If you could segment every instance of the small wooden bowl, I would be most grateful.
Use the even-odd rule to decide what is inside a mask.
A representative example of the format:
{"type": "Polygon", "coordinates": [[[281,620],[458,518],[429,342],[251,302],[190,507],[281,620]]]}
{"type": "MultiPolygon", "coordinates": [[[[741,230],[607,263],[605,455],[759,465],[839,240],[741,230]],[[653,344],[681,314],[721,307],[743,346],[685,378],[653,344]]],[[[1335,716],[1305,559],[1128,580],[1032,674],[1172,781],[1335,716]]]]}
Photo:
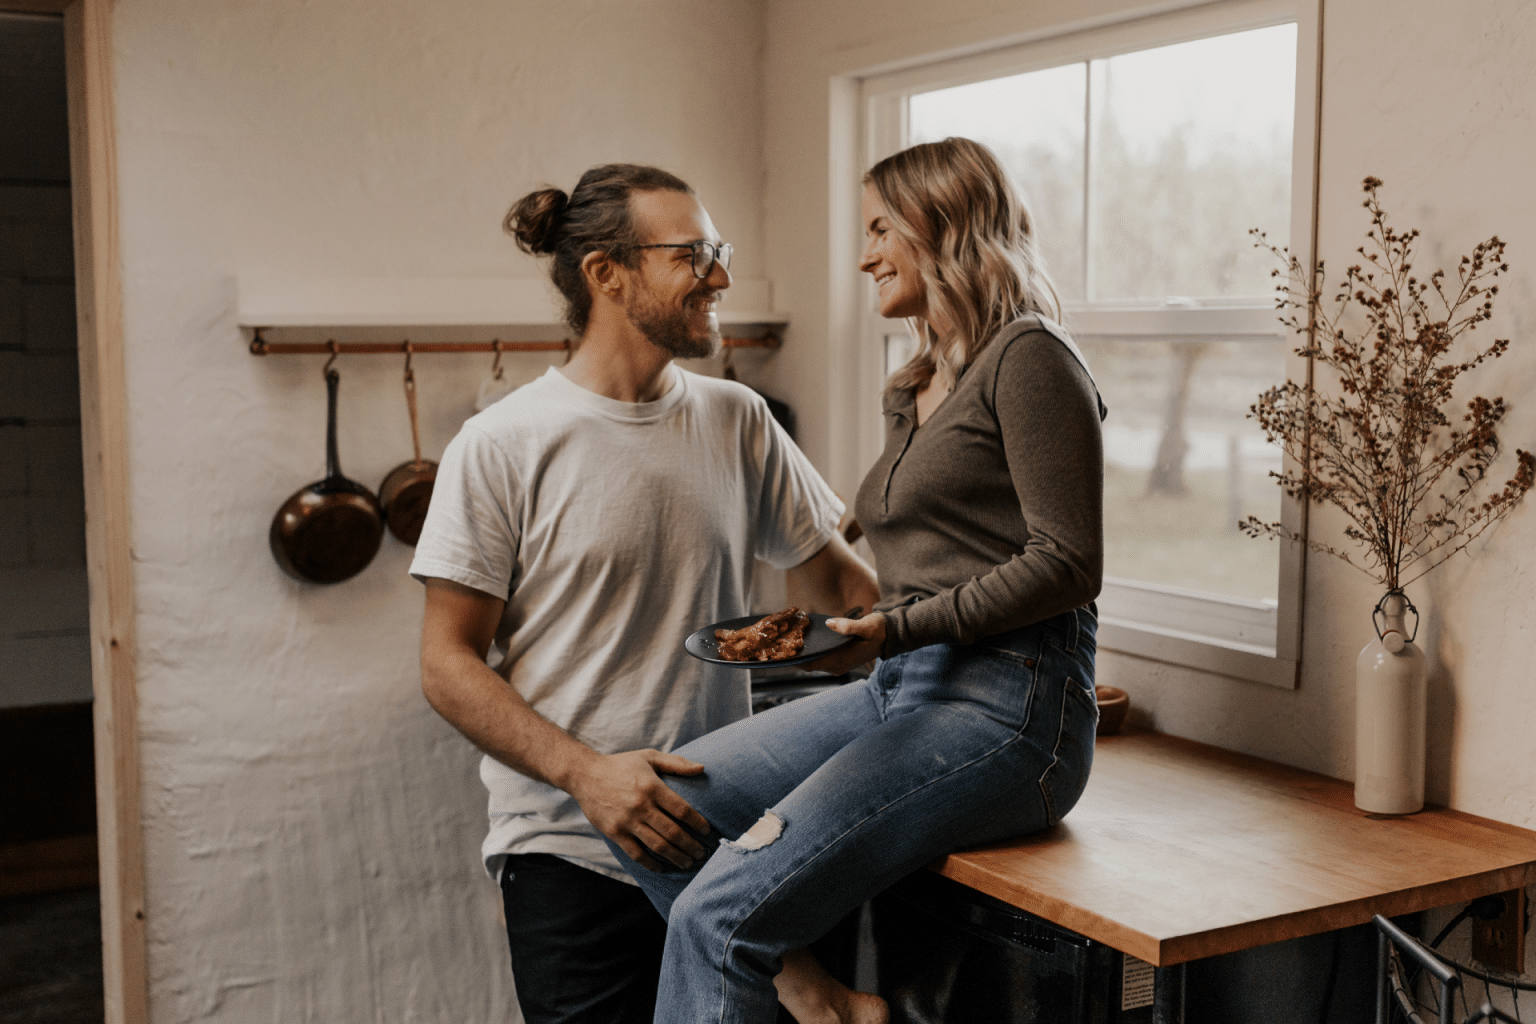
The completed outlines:
{"type": "Polygon", "coordinates": [[[1109,686],[1096,686],[1095,691],[1100,715],[1095,735],[1103,736],[1116,734],[1123,724],[1130,706],[1129,696],[1124,690],[1109,686]]]}

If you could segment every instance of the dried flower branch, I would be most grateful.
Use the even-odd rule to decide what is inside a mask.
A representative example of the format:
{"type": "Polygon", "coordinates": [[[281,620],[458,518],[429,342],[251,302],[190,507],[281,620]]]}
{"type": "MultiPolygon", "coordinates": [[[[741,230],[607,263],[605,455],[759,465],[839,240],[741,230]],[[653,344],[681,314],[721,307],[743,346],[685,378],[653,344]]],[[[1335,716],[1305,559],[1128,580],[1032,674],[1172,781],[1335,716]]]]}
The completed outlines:
{"type": "MultiPolygon", "coordinates": [[[[1255,244],[1274,253],[1288,269],[1284,281],[1276,286],[1280,322],[1309,339],[1299,353],[1337,372],[1338,395],[1324,396],[1292,381],[1262,393],[1248,413],[1301,469],[1270,474],[1291,497],[1334,504],[1351,520],[1344,535],[1365,551],[1357,557],[1319,542],[1305,541],[1311,549],[1343,559],[1395,592],[1464,549],[1491,526],[1504,518],[1536,481],[1536,456],[1517,449],[1515,474],[1496,492],[1480,501],[1473,495],[1501,451],[1496,428],[1507,412],[1503,398],[1472,397],[1458,422],[1444,412],[1460,375],[1506,352],[1509,341],[1501,338],[1455,362],[1450,353],[1457,340],[1491,318],[1499,274],[1506,273],[1505,243],[1495,236],[1477,245],[1470,257],[1462,256],[1454,282],[1439,268],[1424,278],[1412,273],[1417,229],[1400,233],[1391,227],[1378,199],[1379,178],[1364,178],[1371,248],[1358,248],[1364,262],[1349,267],[1336,295],[1325,305],[1323,262],[1308,275],[1297,259],[1255,230],[1255,244]],[[1353,335],[1343,323],[1363,316],[1367,330],[1353,335]]],[[[1250,517],[1239,525],[1248,536],[1304,540],[1281,525],[1250,517]]]]}

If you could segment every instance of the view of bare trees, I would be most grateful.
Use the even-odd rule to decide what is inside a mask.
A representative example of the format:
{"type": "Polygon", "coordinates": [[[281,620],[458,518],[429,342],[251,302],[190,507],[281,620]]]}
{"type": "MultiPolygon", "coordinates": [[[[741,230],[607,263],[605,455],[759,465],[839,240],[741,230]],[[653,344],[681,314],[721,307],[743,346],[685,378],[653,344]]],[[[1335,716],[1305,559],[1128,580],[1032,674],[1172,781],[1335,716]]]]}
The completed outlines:
{"type": "Polygon", "coordinates": [[[1123,340],[1082,334],[1076,338],[1094,372],[1111,412],[1105,424],[1106,468],[1106,568],[1110,575],[1251,600],[1275,599],[1278,580],[1275,548],[1254,544],[1239,534],[1236,523],[1247,515],[1277,518],[1282,497],[1267,474],[1281,469],[1280,452],[1245,415],[1254,395],[1283,377],[1288,342],[1277,336],[1272,341],[1223,339],[1187,343],[1165,340],[1123,340]],[[1189,373],[1176,471],[1166,464],[1160,474],[1160,449],[1165,449],[1172,373],[1187,365],[1189,373]],[[1179,489],[1158,491],[1154,480],[1176,474],[1179,489]],[[1189,359],[1178,352],[1192,344],[1202,346],[1198,358],[1189,359]]]}
{"type": "Polygon", "coordinates": [[[1205,148],[1192,145],[1200,127],[1188,122],[1176,125],[1154,146],[1129,145],[1115,117],[1105,116],[1095,137],[1089,240],[1092,298],[1100,300],[1266,296],[1270,289],[1270,263],[1252,248],[1247,231],[1258,224],[1273,236],[1289,236],[1290,136],[1275,136],[1261,144],[1232,137],[1210,140],[1205,148]]]}

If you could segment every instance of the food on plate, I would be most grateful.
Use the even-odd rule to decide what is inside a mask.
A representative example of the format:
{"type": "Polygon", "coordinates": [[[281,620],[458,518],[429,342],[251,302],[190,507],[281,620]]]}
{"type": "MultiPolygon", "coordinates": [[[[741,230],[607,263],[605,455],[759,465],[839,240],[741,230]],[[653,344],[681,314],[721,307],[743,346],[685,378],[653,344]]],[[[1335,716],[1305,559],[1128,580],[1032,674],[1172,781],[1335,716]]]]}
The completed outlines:
{"type": "Polygon", "coordinates": [[[806,627],[810,624],[809,615],[792,606],[778,612],[765,616],[752,624],[737,630],[718,629],[715,633],[720,658],[729,661],[770,661],[798,656],[804,648],[806,627]]]}

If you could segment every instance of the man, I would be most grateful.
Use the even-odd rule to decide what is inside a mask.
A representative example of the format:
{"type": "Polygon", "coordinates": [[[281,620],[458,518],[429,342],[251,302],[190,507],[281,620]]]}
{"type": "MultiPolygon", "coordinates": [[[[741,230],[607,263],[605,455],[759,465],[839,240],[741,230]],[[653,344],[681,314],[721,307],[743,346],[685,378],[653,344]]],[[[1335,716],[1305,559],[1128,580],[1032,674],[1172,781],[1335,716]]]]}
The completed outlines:
{"type": "Polygon", "coordinates": [[[551,273],[579,339],[573,359],[468,421],[443,456],[430,513],[410,571],[427,585],[422,648],[423,690],[434,708],[487,753],[480,773],[490,793],[490,831],[483,848],[488,870],[501,881],[519,1002],[528,1022],[648,1022],[654,1001],[665,923],[611,858],[600,833],[643,862],[688,865],[704,851],[682,826],[703,831],[706,822],[658,777],[707,769],[664,751],[750,713],[746,672],[708,665],[685,654],[682,639],[699,626],[746,613],[754,557],[791,570],[815,610],[834,613],[876,603],[875,579],[836,532],[843,507],[750,390],[685,372],[672,359],[713,355],[721,344],[714,306],[729,283],[729,249],[686,183],[655,168],[612,164],[588,171],[571,195],[545,188],[522,199],[506,222],[524,250],[552,257],[551,273]]]}

